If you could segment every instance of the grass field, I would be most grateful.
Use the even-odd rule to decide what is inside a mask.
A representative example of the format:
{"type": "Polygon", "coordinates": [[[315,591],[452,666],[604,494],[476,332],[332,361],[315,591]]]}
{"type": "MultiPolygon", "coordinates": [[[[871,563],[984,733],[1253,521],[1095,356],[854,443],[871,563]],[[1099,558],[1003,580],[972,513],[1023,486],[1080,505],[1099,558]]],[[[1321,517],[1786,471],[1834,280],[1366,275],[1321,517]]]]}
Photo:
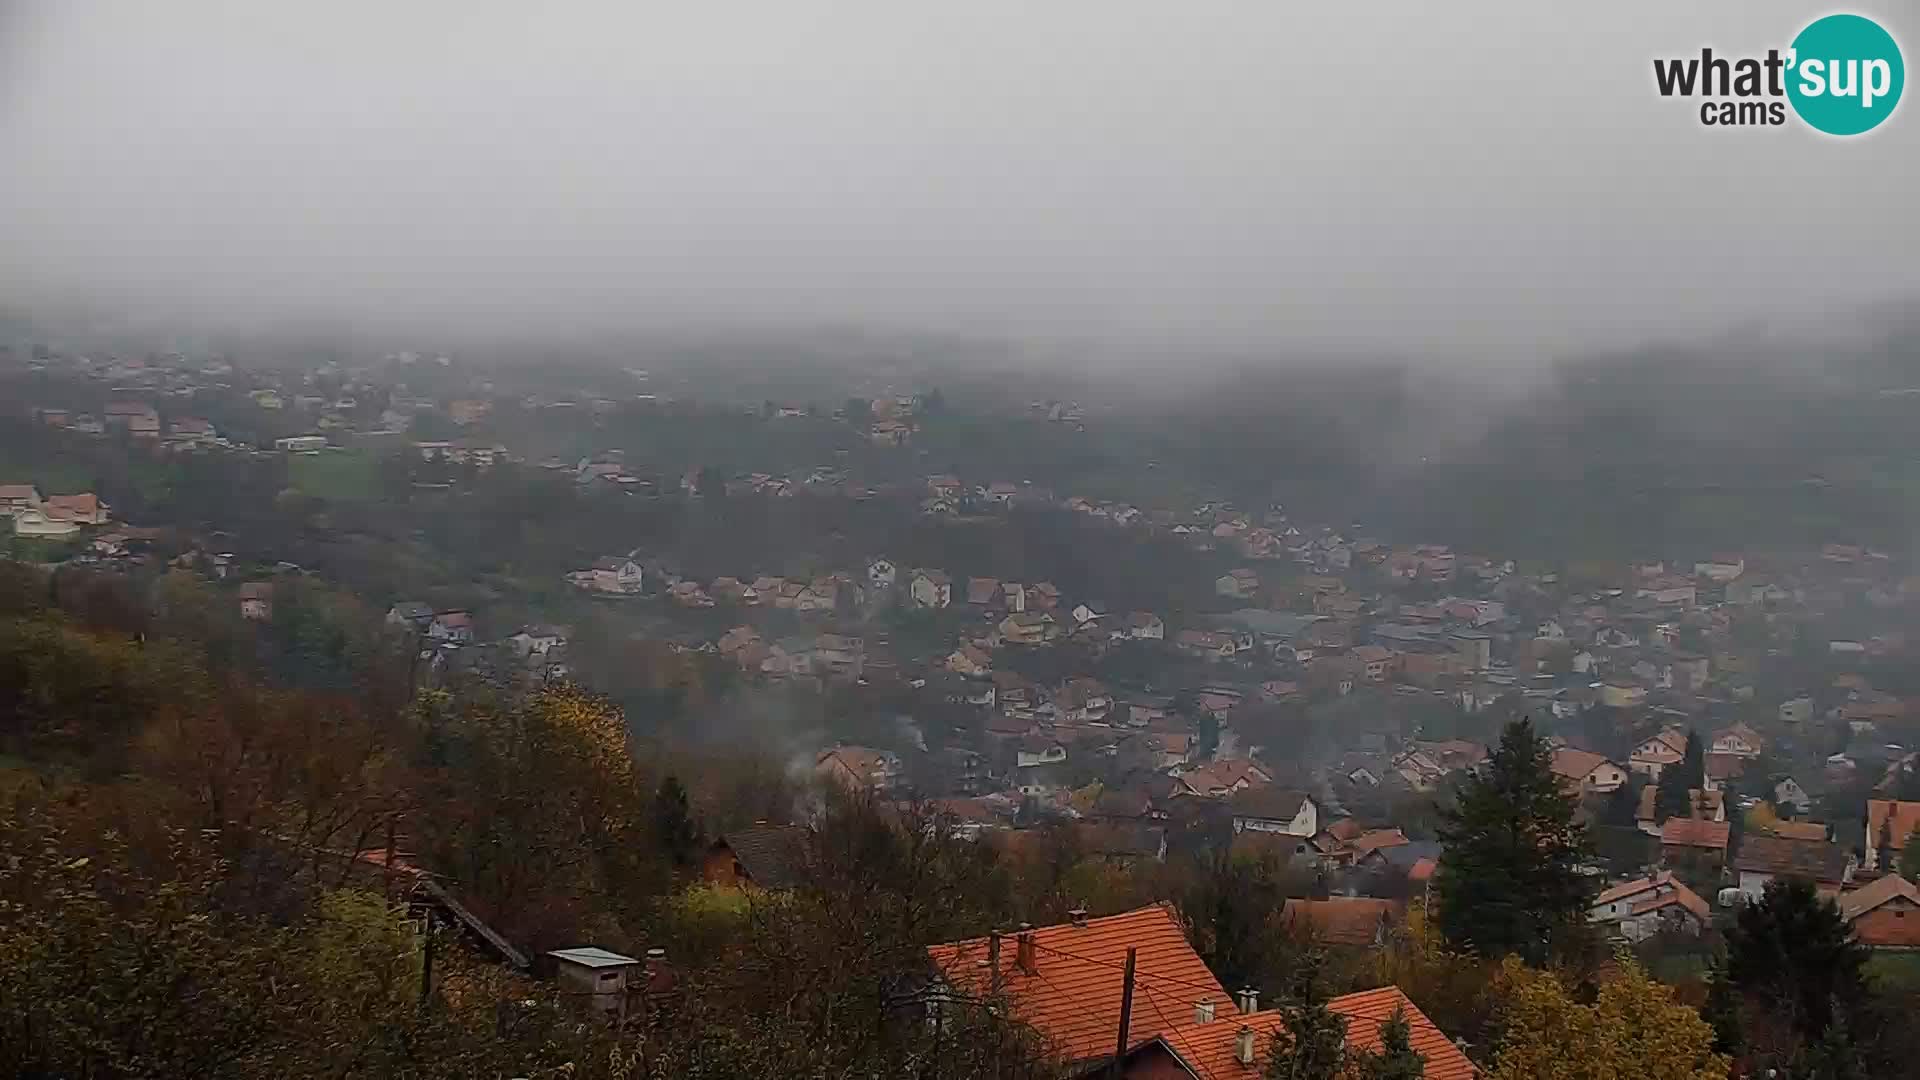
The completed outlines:
{"type": "Polygon", "coordinates": [[[1920,985],[1920,954],[1906,953],[1876,953],[1866,964],[1866,971],[1879,981],[1909,990],[1920,985]]]}
{"type": "Polygon", "coordinates": [[[379,482],[376,459],[371,453],[347,450],[326,450],[316,454],[295,454],[288,461],[288,479],[294,488],[309,496],[338,501],[371,500],[379,497],[379,482]]]}

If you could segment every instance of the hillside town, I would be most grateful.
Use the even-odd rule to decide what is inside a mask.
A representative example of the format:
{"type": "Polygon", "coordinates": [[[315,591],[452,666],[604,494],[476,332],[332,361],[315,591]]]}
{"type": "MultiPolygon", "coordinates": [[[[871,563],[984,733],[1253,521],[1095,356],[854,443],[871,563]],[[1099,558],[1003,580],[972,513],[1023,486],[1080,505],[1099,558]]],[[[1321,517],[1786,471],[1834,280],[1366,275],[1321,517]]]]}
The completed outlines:
{"type": "Polygon", "coordinates": [[[1920,293],[1901,11],[1820,12],[1775,5],[1019,5],[575,5],[72,4],[0,3],[0,1080],[1895,1080],[1920,1071],[1920,293]]]}
{"type": "MultiPolygon", "coordinates": [[[[1584,946],[1550,939],[1567,964],[1624,956],[1647,994],[1698,993],[1763,912],[1806,902],[1884,979],[1902,979],[1920,920],[1920,692],[1908,643],[1920,628],[1920,573],[1905,555],[1838,533],[1815,544],[1655,545],[1580,558],[1462,544],[1445,530],[1366,525],[1236,489],[1155,485],[1167,462],[1141,461],[1125,482],[1008,468],[955,434],[991,425],[1007,443],[1098,440],[1109,413],[1051,400],[953,400],[933,387],[816,405],[738,402],[673,377],[600,372],[571,390],[423,353],[291,368],[171,354],[101,360],[38,347],[0,357],[19,408],[0,420],[0,510],[11,520],[8,554],[78,619],[134,619],[301,694],[397,694],[415,709],[510,707],[600,716],[623,759],[677,761],[655,791],[675,904],[753,911],[867,881],[833,846],[863,823],[1004,869],[1020,920],[911,932],[894,971],[936,1015],[1002,999],[1022,1032],[979,1031],[981,1053],[1048,1062],[1062,1076],[1258,1076],[1288,1055],[1314,1015],[1341,1031],[1350,1064],[1419,1058],[1426,1076],[1475,1076],[1512,1045],[1485,1008],[1467,1008],[1414,981],[1437,939],[1464,938],[1461,892],[1488,873],[1464,847],[1466,805],[1534,768],[1580,840],[1559,858],[1584,946]],[[1295,971],[1314,971],[1320,1012],[1302,1013],[1295,971]],[[1235,920],[1252,920],[1250,952],[1230,946],[1235,920]]],[[[492,885],[436,817],[397,811],[350,836],[325,825],[314,862],[453,933],[467,962],[550,987],[619,1033],[647,1030],[689,1002],[688,930],[630,932],[564,919],[492,885]]],[[[1473,977],[1514,992],[1521,975],[1482,968],[1473,977]]]]}
{"type": "MultiPolygon", "coordinates": [[[[890,717],[881,738],[784,744],[797,769],[863,792],[936,806],[968,840],[1017,845],[1022,834],[1063,824],[1103,858],[1144,861],[1213,848],[1274,855],[1311,870],[1329,895],[1402,899],[1438,861],[1435,799],[1482,765],[1502,724],[1525,715],[1551,740],[1554,770],[1602,836],[1609,889],[1594,916],[1628,941],[1677,921],[1698,932],[1785,867],[1819,867],[1818,882],[1836,897],[1868,896],[1861,918],[1912,899],[1884,882],[1906,843],[1919,790],[1909,715],[1920,689],[1903,677],[1920,576],[1892,554],[1837,540],[1813,550],[1654,552],[1612,565],[1552,565],[1214,499],[1177,507],[1099,497],[965,469],[903,476],[911,431],[937,418],[938,394],[889,395],[831,411],[771,404],[735,412],[758,428],[807,423],[843,432],[865,457],[738,474],[631,455],[591,428],[594,449],[571,461],[537,451],[578,416],[611,421],[695,404],[548,391],[513,399],[444,358],[402,352],[372,364],[254,371],[217,357],[86,358],[37,347],[13,366],[47,390],[16,417],[35,438],[92,441],[147,460],[216,456],[283,462],[293,477],[307,461],[402,469],[404,499],[459,497],[509,469],[566,494],[573,514],[632,504],[684,516],[713,501],[809,499],[827,518],[885,505],[893,527],[981,535],[1019,521],[1058,522],[1088,544],[1149,544],[1166,555],[1167,582],[1130,590],[1164,598],[1152,608],[1059,587],[1032,556],[997,562],[990,542],[937,566],[875,542],[862,559],[797,572],[777,548],[758,563],[699,564],[647,545],[602,547],[525,598],[444,583],[386,601],[381,623],[416,640],[423,686],[473,673],[537,681],[594,678],[575,661],[583,633],[657,644],[686,663],[724,670],[739,694],[812,695],[890,717]],[[1691,770],[1684,797],[1665,798],[1662,777],[1691,770]],[[1679,898],[1636,916],[1628,901],[1679,898]]],[[[132,573],[190,571],[229,590],[241,619],[272,622],[277,588],[327,575],[220,521],[120,520],[97,492],[45,493],[18,474],[0,489],[16,538],[57,545],[61,564],[132,573]]],[[[1080,408],[1036,402],[1020,422],[1086,428],[1080,408]]]]}

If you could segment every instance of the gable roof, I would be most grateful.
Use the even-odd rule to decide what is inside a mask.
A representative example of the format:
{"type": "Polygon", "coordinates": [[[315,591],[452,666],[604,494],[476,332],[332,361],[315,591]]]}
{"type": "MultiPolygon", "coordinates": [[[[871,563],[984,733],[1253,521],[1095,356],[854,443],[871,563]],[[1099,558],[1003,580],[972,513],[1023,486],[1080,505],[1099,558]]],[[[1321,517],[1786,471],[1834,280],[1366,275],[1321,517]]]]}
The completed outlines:
{"type": "Polygon", "coordinates": [[[94,514],[100,509],[100,501],[92,492],[68,495],[55,495],[47,497],[43,504],[48,507],[73,513],[94,514]]]}
{"type": "Polygon", "coordinates": [[[1639,878],[1613,885],[1599,893],[1592,901],[1590,906],[1596,907],[1610,904],[1636,895],[1643,892],[1650,892],[1658,886],[1672,881],[1672,872],[1663,871],[1652,876],[1639,878]]]}
{"type": "Polygon", "coordinates": [[[1795,840],[1825,842],[1828,838],[1828,827],[1825,823],[1805,821],[1782,821],[1773,822],[1766,830],[1776,836],[1795,840]]]}
{"type": "MultiPolygon", "coordinates": [[[[1184,1026],[1161,1035],[1161,1043],[1177,1057],[1191,1075],[1208,1080],[1260,1078],[1266,1062],[1266,1052],[1274,1032],[1284,1030],[1278,1009],[1249,1014],[1223,1013],[1211,1022],[1184,1026]],[[1254,1030],[1256,1057],[1251,1065],[1240,1063],[1233,1054],[1236,1037],[1242,1026],[1254,1030]]],[[[1348,1021],[1348,1044],[1357,1050],[1380,1051],[1379,1028],[1398,1010],[1403,1010],[1410,1029],[1412,1048],[1425,1058],[1425,1080],[1473,1080],[1478,1074],[1469,1059],[1397,987],[1389,986],[1331,999],[1327,1007],[1348,1021]]]]}
{"type": "Polygon", "coordinates": [[[1583,781],[1601,766],[1610,763],[1604,754],[1571,748],[1560,748],[1553,752],[1551,766],[1554,773],[1566,779],[1583,781]]]}
{"type": "Polygon", "coordinates": [[[1380,850],[1394,848],[1411,844],[1411,840],[1406,836],[1402,830],[1397,828],[1371,829],[1350,841],[1350,845],[1357,859],[1380,850]]]}
{"type": "MultiPolygon", "coordinates": [[[[1178,918],[1170,905],[1159,904],[1112,916],[1031,929],[1035,968],[1030,974],[1017,964],[1019,945],[1016,934],[1002,934],[1000,961],[1002,988],[1017,1019],[1031,1026],[1052,1049],[1070,1062],[1111,1056],[1119,1020],[1124,963],[1128,948],[1137,949],[1135,989],[1129,1025],[1130,1037],[1136,1045],[1193,1019],[1193,1003],[1202,997],[1225,1003],[1229,996],[1187,940],[1178,918]]],[[[992,975],[983,962],[989,957],[989,938],[975,938],[928,948],[930,957],[956,992],[973,996],[987,995],[992,975]]]]}
{"type": "Polygon", "coordinates": [[[1229,799],[1229,806],[1236,817],[1243,817],[1290,822],[1310,800],[1310,796],[1302,791],[1278,788],[1271,785],[1256,784],[1234,793],[1229,799]]]}
{"type": "Polygon", "coordinates": [[[888,757],[884,752],[857,746],[843,746],[820,752],[816,758],[816,769],[829,769],[836,766],[862,781],[874,781],[889,765],[888,757]]]}
{"type": "Polygon", "coordinates": [[[1333,822],[1325,828],[1325,832],[1341,842],[1350,842],[1363,835],[1366,830],[1357,819],[1350,817],[1343,817],[1333,822]]]}
{"type": "Polygon", "coordinates": [[[1706,901],[1681,882],[1675,880],[1670,882],[1673,891],[1663,895],[1649,898],[1634,904],[1631,915],[1638,916],[1676,906],[1683,908],[1703,923],[1711,921],[1711,911],[1706,901]]]}
{"type": "Polygon", "coordinates": [[[1675,762],[1679,761],[1684,757],[1686,734],[1676,729],[1666,729],[1640,743],[1633,755],[1635,759],[1648,761],[1675,762]]]}
{"type": "Polygon", "coordinates": [[[1288,899],[1283,905],[1282,920],[1288,927],[1306,929],[1318,942],[1340,946],[1367,946],[1375,943],[1393,912],[1393,902],[1385,899],[1341,896],[1324,900],[1288,899]]]}
{"type": "Polygon", "coordinates": [[[1195,792],[1204,795],[1216,790],[1230,789],[1244,779],[1250,787],[1271,783],[1271,774],[1249,759],[1236,758],[1216,761],[1178,774],[1178,779],[1195,792]]]}
{"type": "Polygon", "coordinates": [[[756,826],[724,833],[714,846],[727,848],[754,884],[766,889],[786,889],[796,885],[805,860],[805,847],[808,831],[804,826],[756,826]]]}
{"type": "Polygon", "coordinates": [[[1845,878],[1847,854],[1844,850],[1822,838],[1817,840],[1801,839],[1779,835],[1751,834],[1744,838],[1734,862],[1735,870],[1783,876],[1797,876],[1824,883],[1839,883],[1845,878]]]}
{"type": "Polygon", "coordinates": [[[1676,817],[1669,820],[1662,825],[1661,840],[1662,846],[1681,846],[1725,851],[1731,828],[1728,822],[1676,817]]]}
{"type": "Polygon", "coordinates": [[[1899,874],[1886,874],[1866,886],[1840,896],[1838,902],[1842,917],[1850,922],[1898,898],[1903,898],[1912,903],[1920,906],[1920,889],[1899,874]]]}
{"type": "Polygon", "coordinates": [[[1878,799],[1869,799],[1867,805],[1867,835],[1876,847],[1883,823],[1890,824],[1890,846],[1895,850],[1903,850],[1908,837],[1916,827],[1920,827],[1920,802],[1878,799]]]}

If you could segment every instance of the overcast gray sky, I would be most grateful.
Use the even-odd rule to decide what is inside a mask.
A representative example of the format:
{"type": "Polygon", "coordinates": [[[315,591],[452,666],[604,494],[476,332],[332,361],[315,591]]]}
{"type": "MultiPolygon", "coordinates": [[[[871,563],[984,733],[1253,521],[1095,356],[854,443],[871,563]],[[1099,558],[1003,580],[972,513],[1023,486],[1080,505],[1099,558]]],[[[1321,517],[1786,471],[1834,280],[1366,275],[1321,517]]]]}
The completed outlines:
{"type": "MultiPolygon", "coordinates": [[[[1825,4],[1753,0],[1576,2],[1381,0],[1367,4],[1078,2],[473,3],[0,0],[0,286],[20,297],[156,301],[220,317],[343,316],[364,324],[529,329],[797,319],[1038,335],[1390,348],[1419,355],[1532,357],[1920,293],[1920,101],[1863,140],[1826,140],[1798,127],[1716,131],[1652,89],[1652,57],[1780,47],[1825,4]]],[[[1883,0],[1851,9],[1883,19],[1915,60],[1920,4],[1883,0]]]]}

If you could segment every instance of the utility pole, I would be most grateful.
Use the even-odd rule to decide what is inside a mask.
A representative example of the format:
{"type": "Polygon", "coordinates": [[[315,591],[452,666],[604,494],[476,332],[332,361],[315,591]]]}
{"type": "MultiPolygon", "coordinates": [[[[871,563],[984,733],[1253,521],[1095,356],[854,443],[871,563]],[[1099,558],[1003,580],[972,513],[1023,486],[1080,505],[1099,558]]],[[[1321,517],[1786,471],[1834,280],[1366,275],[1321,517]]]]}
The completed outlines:
{"type": "Polygon", "coordinates": [[[1115,1054],[1110,1064],[1109,1073],[1110,1080],[1119,1080],[1122,1060],[1129,1044],[1130,1015],[1134,989],[1137,949],[1130,946],[1127,951],[1124,969],[1121,1005],[1115,1054]]]}
{"type": "Polygon", "coordinates": [[[423,1011],[428,1007],[431,993],[435,939],[435,909],[429,905],[426,909],[425,934],[423,957],[423,966],[420,999],[420,1005],[423,1011]]]}
{"type": "Polygon", "coordinates": [[[394,868],[396,841],[396,828],[394,819],[390,816],[387,821],[383,881],[384,899],[389,906],[393,903],[394,881],[394,868]]]}

